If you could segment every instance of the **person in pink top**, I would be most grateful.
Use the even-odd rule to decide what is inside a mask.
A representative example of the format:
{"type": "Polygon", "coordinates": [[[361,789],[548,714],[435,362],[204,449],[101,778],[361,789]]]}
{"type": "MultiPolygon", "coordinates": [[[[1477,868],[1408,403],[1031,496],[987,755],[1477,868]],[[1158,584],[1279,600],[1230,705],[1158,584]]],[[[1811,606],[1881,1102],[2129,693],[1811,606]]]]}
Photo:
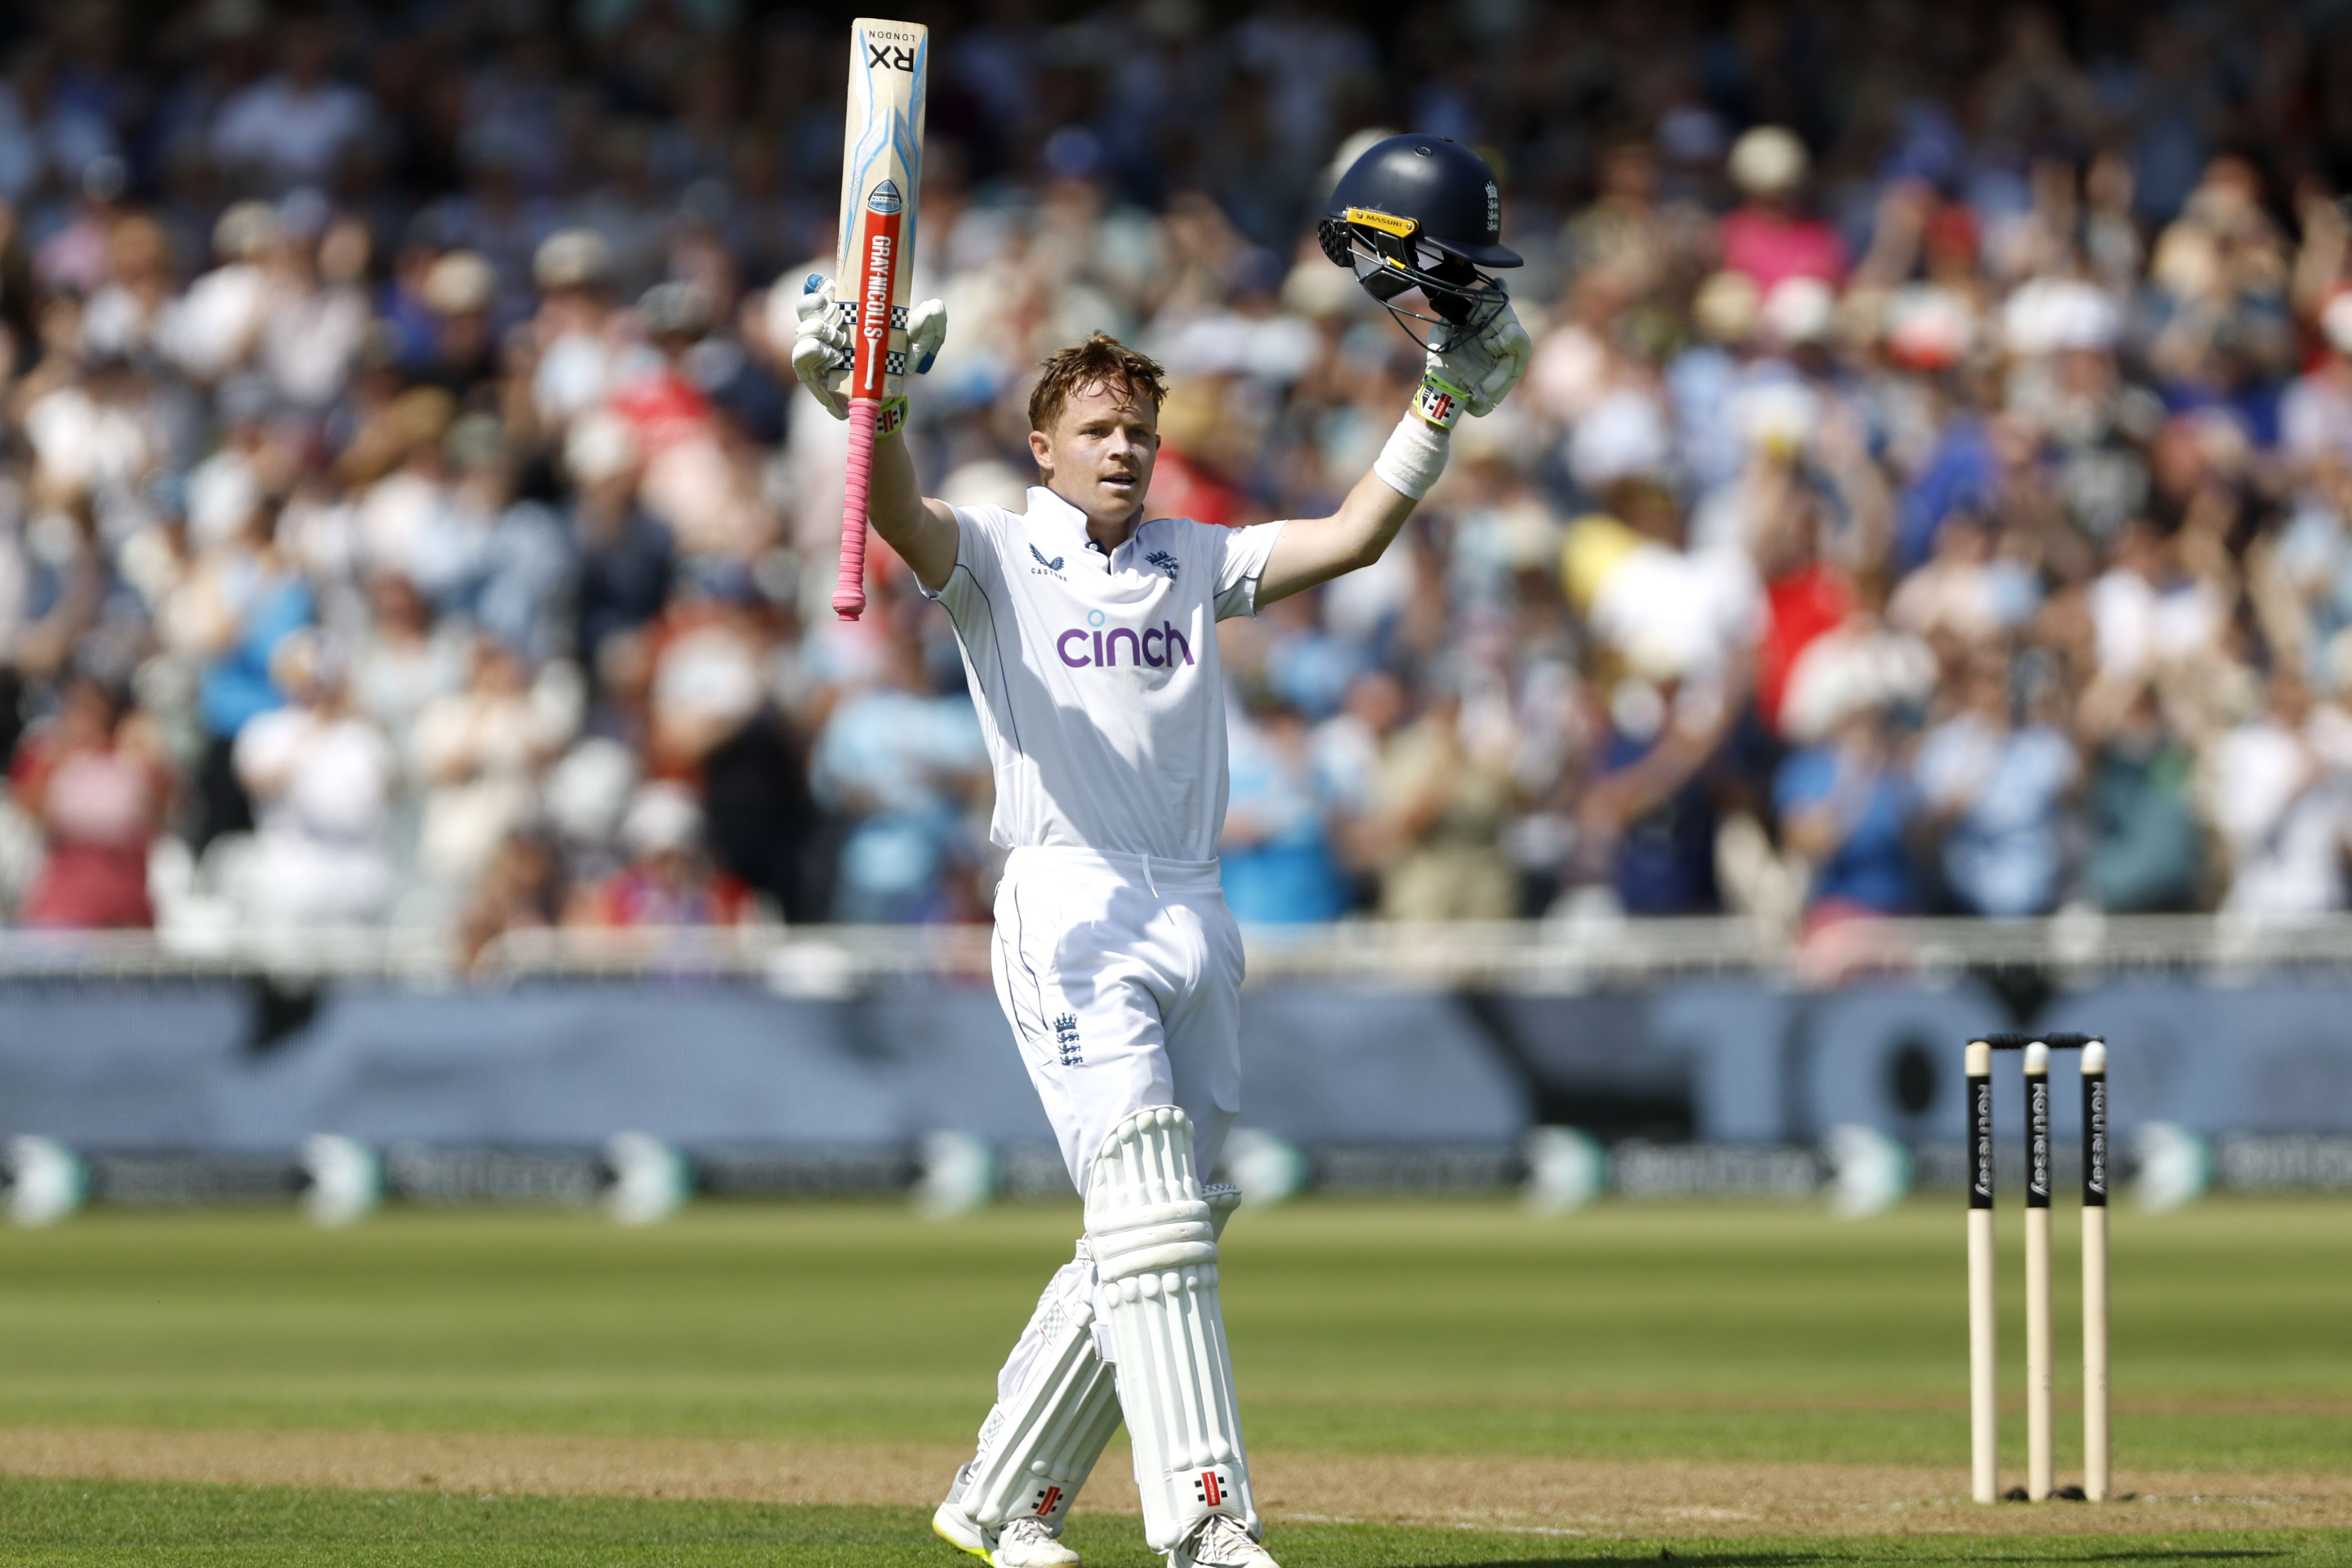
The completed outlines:
{"type": "Polygon", "coordinates": [[[145,928],[155,923],[147,882],[147,858],[169,801],[171,782],[159,740],[121,692],[85,674],[68,685],[56,717],[28,738],[16,760],[11,780],[21,805],[39,820],[49,850],[44,868],[19,913],[26,925],[56,929],[145,928]]]}
{"type": "Polygon", "coordinates": [[[1795,133],[1778,126],[1761,126],[1747,132],[1733,145],[1727,166],[1731,178],[1745,197],[1741,205],[1723,219],[1719,230],[1724,268],[1751,277],[1761,295],[1769,295],[1776,285],[1790,278],[1814,278],[1837,287],[1849,268],[1845,247],[1832,225],[1802,210],[1798,201],[1808,170],[1808,153],[1795,133]]]}

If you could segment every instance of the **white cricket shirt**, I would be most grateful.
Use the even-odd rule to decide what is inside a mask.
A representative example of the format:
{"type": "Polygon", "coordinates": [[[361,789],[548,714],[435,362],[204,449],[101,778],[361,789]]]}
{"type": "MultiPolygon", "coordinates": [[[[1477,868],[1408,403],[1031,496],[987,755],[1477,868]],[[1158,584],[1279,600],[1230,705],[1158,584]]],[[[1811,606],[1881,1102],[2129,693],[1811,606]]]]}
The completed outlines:
{"type": "Polygon", "coordinates": [[[960,536],[956,567],[936,595],[954,621],[991,757],[997,793],[991,837],[1004,847],[1055,846],[1198,862],[1214,858],[1227,805],[1227,741],[1214,622],[1255,612],[1257,585],[1281,522],[1230,530],[1180,518],[1147,521],[1108,559],[1089,546],[1084,514],[1045,487],[1030,488],[1025,517],[994,507],[953,508],[960,536]]]}

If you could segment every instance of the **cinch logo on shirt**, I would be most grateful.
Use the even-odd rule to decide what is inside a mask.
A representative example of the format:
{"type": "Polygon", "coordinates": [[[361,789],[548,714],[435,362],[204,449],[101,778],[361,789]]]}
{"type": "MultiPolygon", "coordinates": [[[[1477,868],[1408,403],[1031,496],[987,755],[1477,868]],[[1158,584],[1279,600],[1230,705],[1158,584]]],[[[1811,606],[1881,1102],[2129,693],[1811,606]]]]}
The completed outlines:
{"type": "Polygon", "coordinates": [[[1164,622],[1160,627],[1145,629],[1139,635],[1134,629],[1123,626],[1104,630],[1074,627],[1065,631],[1055,641],[1061,660],[1070,668],[1117,668],[1120,641],[1125,640],[1130,653],[1127,664],[1159,668],[1175,665],[1179,657],[1186,667],[1194,663],[1186,637],[1170,623],[1164,622]]]}

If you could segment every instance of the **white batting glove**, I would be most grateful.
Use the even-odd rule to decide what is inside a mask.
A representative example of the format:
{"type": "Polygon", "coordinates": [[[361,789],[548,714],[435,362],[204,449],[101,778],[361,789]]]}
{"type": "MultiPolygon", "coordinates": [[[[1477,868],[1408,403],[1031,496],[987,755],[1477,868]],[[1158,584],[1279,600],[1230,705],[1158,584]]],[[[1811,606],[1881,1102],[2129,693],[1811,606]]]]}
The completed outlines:
{"type": "Polygon", "coordinates": [[[832,280],[812,273],[796,305],[797,320],[792,355],[793,372],[816,400],[837,420],[847,419],[848,403],[845,389],[854,354],[849,320],[836,310],[832,280]]]}
{"type": "Polygon", "coordinates": [[[909,355],[916,374],[921,374],[929,372],[944,342],[948,328],[947,309],[942,300],[933,299],[913,306],[908,314],[909,355]]]}
{"type": "MultiPolygon", "coordinates": [[[[811,274],[796,304],[797,319],[792,359],[795,374],[822,405],[837,419],[846,419],[848,412],[847,382],[854,357],[855,306],[834,299],[832,279],[811,274]]],[[[934,299],[912,308],[908,314],[908,351],[916,374],[929,373],[947,333],[947,312],[943,301],[934,299]]],[[[904,424],[904,397],[887,400],[881,424],[882,434],[893,434],[904,424]]]]}
{"type": "Polygon", "coordinates": [[[1507,300],[1496,312],[1475,333],[1456,327],[1445,330],[1442,348],[1433,345],[1428,353],[1424,379],[1415,396],[1414,408],[1427,422],[1450,430],[1465,412],[1475,417],[1490,414],[1525,374],[1531,351],[1531,342],[1507,300]]]}

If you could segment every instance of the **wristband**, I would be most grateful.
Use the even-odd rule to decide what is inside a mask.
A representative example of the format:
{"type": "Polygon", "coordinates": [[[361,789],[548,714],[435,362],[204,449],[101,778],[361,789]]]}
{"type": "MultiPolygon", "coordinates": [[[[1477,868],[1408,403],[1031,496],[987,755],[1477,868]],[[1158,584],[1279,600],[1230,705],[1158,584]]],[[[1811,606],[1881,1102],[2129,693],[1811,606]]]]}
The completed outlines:
{"type": "Polygon", "coordinates": [[[1400,494],[1416,501],[1423,498],[1444,470],[1450,445],[1450,426],[1434,423],[1422,413],[1418,395],[1413,410],[1402,417],[1372,466],[1372,472],[1400,494]]]}
{"type": "Polygon", "coordinates": [[[1412,411],[1434,427],[1450,432],[1459,421],[1465,409],[1468,393],[1441,379],[1433,372],[1425,375],[1412,399],[1412,411]]]}

